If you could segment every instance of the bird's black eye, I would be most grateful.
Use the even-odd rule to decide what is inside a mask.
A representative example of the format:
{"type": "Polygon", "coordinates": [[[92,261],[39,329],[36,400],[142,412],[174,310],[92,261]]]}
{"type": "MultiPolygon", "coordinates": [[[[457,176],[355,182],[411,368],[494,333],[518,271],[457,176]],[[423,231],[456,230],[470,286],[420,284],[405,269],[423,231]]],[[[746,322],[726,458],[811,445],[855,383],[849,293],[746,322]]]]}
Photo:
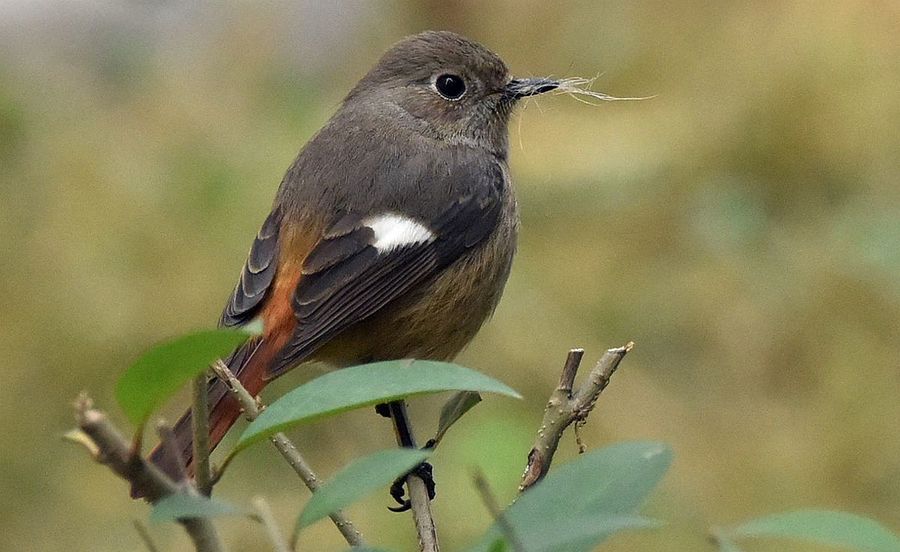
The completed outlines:
{"type": "Polygon", "coordinates": [[[438,76],[435,82],[436,89],[440,95],[449,100],[456,100],[463,96],[466,90],[465,84],[462,78],[456,75],[450,74],[443,74],[438,76]]]}

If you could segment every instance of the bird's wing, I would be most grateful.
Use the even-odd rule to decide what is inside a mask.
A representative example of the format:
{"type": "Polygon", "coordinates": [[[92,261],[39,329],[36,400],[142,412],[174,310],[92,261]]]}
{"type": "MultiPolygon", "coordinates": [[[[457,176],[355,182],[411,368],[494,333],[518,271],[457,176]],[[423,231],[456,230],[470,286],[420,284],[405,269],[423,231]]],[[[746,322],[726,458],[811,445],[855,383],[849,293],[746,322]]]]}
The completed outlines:
{"type": "Polygon", "coordinates": [[[260,309],[275,276],[278,260],[279,229],[281,218],[280,209],[276,208],[267,217],[252,245],[249,254],[236,285],[221,316],[220,325],[226,327],[238,326],[250,321],[260,309]]]}
{"type": "Polygon", "coordinates": [[[479,194],[469,195],[452,202],[436,220],[419,221],[397,214],[385,214],[373,216],[345,215],[332,226],[305,259],[302,274],[294,296],[294,312],[298,321],[292,339],[281,351],[269,374],[272,379],[304,359],[329,340],[350,326],[371,316],[390,302],[429,278],[484,240],[497,227],[501,210],[501,200],[496,190],[492,188],[479,194]]]}

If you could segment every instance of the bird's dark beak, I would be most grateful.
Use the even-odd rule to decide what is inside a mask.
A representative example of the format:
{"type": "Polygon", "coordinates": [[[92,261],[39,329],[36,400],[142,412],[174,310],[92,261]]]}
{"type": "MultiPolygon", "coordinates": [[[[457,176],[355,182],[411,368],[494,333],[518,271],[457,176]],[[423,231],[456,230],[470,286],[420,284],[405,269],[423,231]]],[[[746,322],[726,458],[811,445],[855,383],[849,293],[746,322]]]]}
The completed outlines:
{"type": "Polygon", "coordinates": [[[504,91],[507,96],[513,99],[518,99],[523,97],[541,94],[557,89],[560,85],[559,81],[548,78],[515,78],[507,84],[504,91]]]}

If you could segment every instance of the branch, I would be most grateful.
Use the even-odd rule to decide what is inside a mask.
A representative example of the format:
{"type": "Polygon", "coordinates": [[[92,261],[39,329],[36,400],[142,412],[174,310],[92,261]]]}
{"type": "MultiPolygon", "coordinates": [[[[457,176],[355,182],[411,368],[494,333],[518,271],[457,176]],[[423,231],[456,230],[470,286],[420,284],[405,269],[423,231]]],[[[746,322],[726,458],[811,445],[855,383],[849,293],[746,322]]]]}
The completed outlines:
{"type": "Polygon", "coordinates": [[[521,541],[516,534],[512,526],[506,518],[495,497],[483,473],[479,471],[474,476],[474,484],[480,495],[482,500],[510,547],[515,552],[525,552],[525,548],[521,541]]]}
{"type": "MultiPolygon", "coordinates": [[[[319,487],[319,478],[295,446],[282,432],[273,435],[270,440],[298,475],[309,490],[313,492],[319,487]]],[[[225,383],[232,395],[239,403],[243,409],[245,418],[250,421],[256,419],[262,407],[254,397],[248,392],[225,364],[220,360],[213,364],[212,369],[218,378],[225,383]]],[[[361,547],[365,545],[361,534],[352,522],[340,511],[336,511],[329,516],[348,544],[355,547],[361,547]]],[[[229,456],[218,472],[218,476],[234,456],[229,456]]]]}
{"type": "MultiPolygon", "coordinates": [[[[406,482],[409,493],[411,508],[419,541],[419,552],[439,552],[436,528],[431,508],[428,489],[422,478],[413,471],[406,478],[406,482]]],[[[408,417],[405,400],[398,400],[388,404],[398,443],[401,447],[417,448],[417,446],[408,417]]]]}
{"type": "MultiPolygon", "coordinates": [[[[574,422],[577,436],[578,428],[583,425],[622,359],[634,346],[632,341],[621,347],[607,350],[579,388],[573,392],[574,381],[584,352],[581,348],[570,350],[557,387],[551,395],[544,413],[540,428],[532,448],[528,455],[528,460],[518,491],[523,492],[543,478],[548,472],[560,440],[566,428],[574,422]]],[[[583,446],[578,438],[580,451],[583,452],[583,446]]]]}
{"type": "Polygon", "coordinates": [[[135,529],[147,549],[147,552],[159,552],[159,548],[157,547],[145,525],[135,518],[132,523],[135,529]]]}
{"type": "Polygon", "coordinates": [[[261,497],[255,497],[252,502],[259,520],[263,525],[276,552],[291,552],[291,548],[284,539],[271,510],[267,502],[261,497]]]}
{"type": "MultiPolygon", "coordinates": [[[[70,440],[83,444],[97,462],[103,464],[142,493],[150,503],[154,503],[166,496],[188,490],[173,481],[153,464],[144,460],[139,453],[140,447],[128,441],[103,412],[94,408],[92,401],[83,393],[75,402],[75,417],[81,433],[69,436],[70,440]]],[[[223,547],[211,520],[204,518],[187,518],[179,520],[191,538],[198,552],[221,552],[223,547]]]]}

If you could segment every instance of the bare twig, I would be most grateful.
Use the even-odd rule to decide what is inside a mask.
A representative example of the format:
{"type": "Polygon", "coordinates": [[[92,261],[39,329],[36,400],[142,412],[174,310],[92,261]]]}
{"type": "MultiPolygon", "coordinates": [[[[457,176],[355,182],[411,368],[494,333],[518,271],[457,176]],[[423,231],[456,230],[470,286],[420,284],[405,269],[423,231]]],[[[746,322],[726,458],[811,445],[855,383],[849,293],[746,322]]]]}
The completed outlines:
{"type": "MultiPolygon", "coordinates": [[[[142,458],[137,448],[112,424],[104,413],[94,408],[92,401],[83,393],[75,402],[75,417],[80,430],[87,439],[79,437],[78,441],[86,444],[94,459],[99,463],[105,465],[120,477],[128,482],[153,504],[162,498],[185,490],[156,467],[142,458]]],[[[198,552],[220,552],[224,549],[212,522],[205,518],[187,518],[179,520],[191,538],[198,552]]]]}
{"type": "Polygon", "coordinates": [[[512,526],[506,518],[495,497],[487,481],[482,472],[479,471],[474,474],[474,484],[489,512],[514,552],[526,552],[526,548],[516,534],[512,526]]]}
{"type": "Polygon", "coordinates": [[[195,549],[199,552],[224,552],[225,548],[211,521],[206,518],[187,518],[178,520],[185,528],[194,543],[195,549]]]}
{"type": "Polygon", "coordinates": [[[562,371],[557,389],[568,394],[573,390],[574,382],[579,367],[584,354],[584,349],[576,348],[569,351],[567,358],[562,371]]]}
{"type": "Polygon", "coordinates": [[[159,548],[157,547],[145,525],[137,519],[133,519],[133,525],[145,546],[148,552],[159,552],[159,548]]]}
{"type": "Polygon", "coordinates": [[[259,520],[265,528],[275,551],[276,552],[290,552],[291,550],[278,525],[267,502],[261,497],[255,497],[252,501],[255,510],[259,520]]]}
{"type": "Polygon", "coordinates": [[[165,465],[170,466],[172,471],[166,474],[178,485],[191,485],[184,459],[177,443],[174,430],[164,422],[159,422],[156,427],[157,433],[160,438],[160,447],[166,459],[165,465]]]}
{"type": "MultiPolygon", "coordinates": [[[[319,478],[295,446],[283,433],[278,432],[269,439],[298,475],[309,490],[314,492],[319,486],[319,478]]],[[[228,386],[229,390],[240,404],[244,412],[244,416],[252,422],[259,414],[261,407],[257,401],[243,386],[240,382],[222,361],[216,361],[212,367],[213,372],[228,386]]],[[[329,516],[348,544],[357,547],[364,546],[363,537],[354,524],[340,511],[336,511],[329,516]]],[[[230,461],[231,457],[225,460],[220,470],[220,474],[230,461]]]]}
{"type": "Polygon", "coordinates": [[[112,424],[103,412],[94,409],[92,401],[85,395],[80,395],[75,404],[75,417],[80,430],[92,444],[88,449],[93,452],[92,456],[98,462],[107,466],[118,475],[140,489],[150,502],[157,502],[160,498],[179,491],[176,484],[152,464],[146,462],[131,448],[131,444],[112,424]]]}
{"type": "Polygon", "coordinates": [[[83,446],[92,458],[95,458],[99,455],[100,451],[98,447],[90,437],[80,429],[73,429],[63,434],[63,439],[72,443],[83,446]]]}
{"type": "Polygon", "coordinates": [[[629,342],[621,347],[607,350],[589,374],[588,378],[576,392],[572,398],[575,415],[575,420],[584,421],[594,406],[600,395],[606,387],[625,355],[633,349],[635,343],[629,342]]]}
{"type": "MultiPolygon", "coordinates": [[[[574,381],[583,353],[583,349],[571,349],[561,375],[559,385],[550,396],[537,437],[529,454],[527,463],[518,491],[523,492],[543,478],[549,470],[560,440],[566,428],[574,422],[577,430],[585,421],[625,355],[633,348],[633,341],[621,347],[607,350],[579,388],[573,391],[574,381]]],[[[579,451],[583,452],[584,446],[576,430],[579,451]]]]}
{"type": "Polygon", "coordinates": [[[192,416],[193,444],[193,458],[196,486],[200,493],[206,496],[210,495],[212,488],[212,476],[210,464],[209,427],[208,382],[208,376],[206,370],[192,382],[192,416]]]}
{"type": "MultiPolygon", "coordinates": [[[[409,493],[411,508],[418,537],[420,552],[439,552],[439,546],[434,518],[432,514],[428,489],[422,478],[414,473],[410,473],[406,478],[406,482],[409,493]]],[[[398,444],[403,447],[417,448],[411,425],[408,418],[405,401],[401,400],[389,403],[390,412],[398,444]]]]}

